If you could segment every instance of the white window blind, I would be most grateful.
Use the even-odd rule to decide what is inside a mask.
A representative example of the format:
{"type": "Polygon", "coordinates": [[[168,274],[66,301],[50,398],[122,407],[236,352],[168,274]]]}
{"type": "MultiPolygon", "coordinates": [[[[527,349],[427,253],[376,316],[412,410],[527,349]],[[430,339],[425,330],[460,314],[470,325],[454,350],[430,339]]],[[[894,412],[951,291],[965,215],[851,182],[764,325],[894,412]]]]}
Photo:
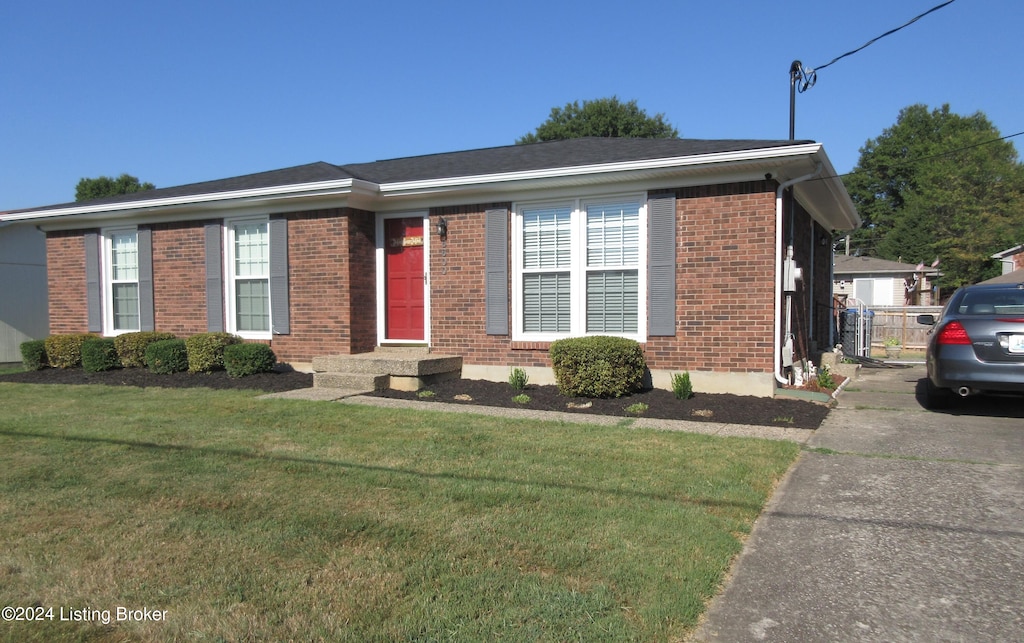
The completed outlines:
{"type": "Polygon", "coordinates": [[[552,204],[523,205],[516,209],[517,241],[513,246],[514,279],[518,289],[513,298],[513,334],[528,339],[548,340],[590,333],[604,333],[640,337],[645,327],[644,299],[640,290],[646,291],[644,265],[646,258],[644,211],[646,200],[638,196],[634,198],[574,199],[552,204]]]}
{"type": "Polygon", "coordinates": [[[587,206],[586,226],[587,252],[586,304],[586,331],[591,332],[634,333],[638,330],[639,293],[638,289],[639,237],[639,203],[625,203],[593,204],[587,206]],[[630,270],[605,270],[610,267],[617,268],[634,268],[630,270]]]}
{"type": "Polygon", "coordinates": [[[522,311],[524,332],[543,332],[568,333],[571,327],[571,295],[572,235],[572,210],[568,207],[525,209],[522,214],[523,280],[522,311]]]}

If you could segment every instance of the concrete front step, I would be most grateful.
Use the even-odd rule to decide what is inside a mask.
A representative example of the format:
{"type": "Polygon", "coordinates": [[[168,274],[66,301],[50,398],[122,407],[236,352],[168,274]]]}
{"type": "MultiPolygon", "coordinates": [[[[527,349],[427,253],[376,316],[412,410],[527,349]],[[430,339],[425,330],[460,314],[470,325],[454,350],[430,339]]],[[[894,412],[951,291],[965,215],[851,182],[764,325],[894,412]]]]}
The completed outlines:
{"type": "Polygon", "coordinates": [[[354,389],[368,392],[384,390],[388,388],[391,376],[384,374],[347,373],[339,372],[315,372],[314,377],[314,388],[337,389],[354,389]]]}
{"type": "Polygon", "coordinates": [[[317,357],[312,360],[315,388],[360,388],[367,391],[382,390],[388,388],[403,390],[417,390],[439,379],[456,378],[461,376],[462,356],[430,354],[424,347],[402,347],[402,351],[384,348],[371,353],[317,357]]]}
{"type": "Polygon", "coordinates": [[[418,377],[460,371],[462,367],[462,356],[425,354],[416,356],[410,356],[398,353],[390,354],[373,352],[361,354],[319,357],[313,358],[312,367],[315,373],[339,372],[344,373],[385,374],[397,376],[418,377]]]}

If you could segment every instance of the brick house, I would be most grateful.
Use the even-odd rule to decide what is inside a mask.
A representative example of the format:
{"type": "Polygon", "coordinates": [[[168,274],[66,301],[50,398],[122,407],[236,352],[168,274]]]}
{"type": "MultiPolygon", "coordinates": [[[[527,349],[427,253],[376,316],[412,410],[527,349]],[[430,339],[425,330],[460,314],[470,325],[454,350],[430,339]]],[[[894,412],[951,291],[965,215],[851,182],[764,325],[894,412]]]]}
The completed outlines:
{"type": "Polygon", "coordinates": [[[549,343],[557,338],[587,334],[615,334],[642,342],[655,385],[666,386],[671,372],[690,371],[696,389],[771,396],[792,360],[812,356],[818,345],[828,347],[832,234],[859,226],[856,210],[820,144],[811,141],[602,139],[588,138],[343,165],[321,163],[92,201],[17,211],[7,217],[32,221],[47,233],[50,333],[116,333],[149,328],[180,335],[220,329],[270,344],[280,360],[301,367],[317,356],[363,353],[387,344],[419,344],[434,352],[463,356],[463,377],[506,380],[511,366],[525,367],[535,382],[550,381],[549,343]]]}

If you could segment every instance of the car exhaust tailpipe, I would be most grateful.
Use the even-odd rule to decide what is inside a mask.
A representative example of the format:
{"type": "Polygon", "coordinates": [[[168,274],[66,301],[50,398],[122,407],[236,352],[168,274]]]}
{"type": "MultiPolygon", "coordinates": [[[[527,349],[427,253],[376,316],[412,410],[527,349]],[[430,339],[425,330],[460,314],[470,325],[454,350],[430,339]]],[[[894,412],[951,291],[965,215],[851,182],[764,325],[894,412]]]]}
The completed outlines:
{"type": "Polygon", "coordinates": [[[967,397],[975,392],[968,387],[964,386],[957,389],[957,393],[962,397],[967,397]]]}

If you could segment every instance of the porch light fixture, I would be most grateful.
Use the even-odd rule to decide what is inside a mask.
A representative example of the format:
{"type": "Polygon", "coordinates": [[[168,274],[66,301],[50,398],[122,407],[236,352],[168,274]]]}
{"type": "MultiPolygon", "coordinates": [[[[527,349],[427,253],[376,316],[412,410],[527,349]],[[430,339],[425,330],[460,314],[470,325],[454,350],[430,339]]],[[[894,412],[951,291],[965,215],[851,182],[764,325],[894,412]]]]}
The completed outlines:
{"type": "Polygon", "coordinates": [[[443,239],[447,237],[448,229],[446,218],[440,217],[436,225],[437,234],[443,239]]]}

